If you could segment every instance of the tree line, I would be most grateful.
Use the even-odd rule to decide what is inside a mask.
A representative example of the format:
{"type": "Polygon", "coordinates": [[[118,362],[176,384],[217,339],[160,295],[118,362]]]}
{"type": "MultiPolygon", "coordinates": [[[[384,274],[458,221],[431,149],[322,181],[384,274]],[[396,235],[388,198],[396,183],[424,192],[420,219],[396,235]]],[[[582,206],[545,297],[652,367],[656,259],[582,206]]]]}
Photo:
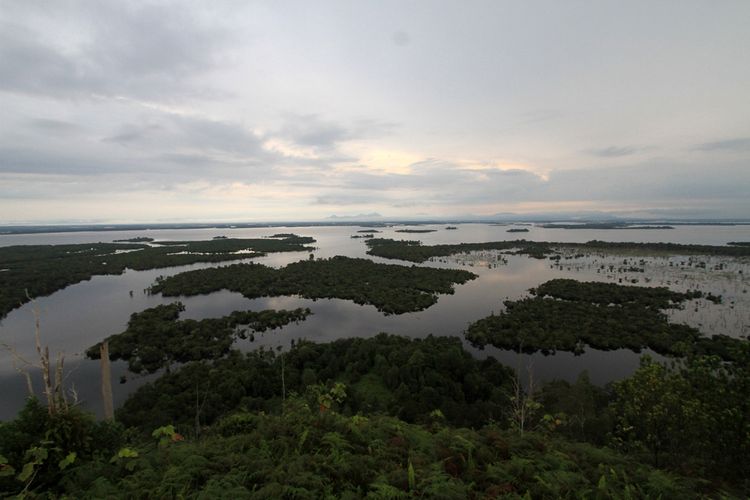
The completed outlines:
{"type": "Polygon", "coordinates": [[[141,270],[180,266],[202,262],[221,262],[261,256],[268,252],[305,251],[313,249],[307,245],[315,241],[311,238],[292,235],[280,237],[249,239],[229,239],[202,241],[188,241],[160,242],[157,247],[141,243],[92,243],[61,245],[25,245],[0,247],[0,319],[9,312],[36,297],[45,296],[73,284],[87,280],[96,275],[122,274],[126,269],[141,270]]]}
{"type": "Polygon", "coordinates": [[[384,313],[397,314],[422,310],[437,302],[437,294],[453,294],[453,284],[461,284],[477,277],[468,271],[374,263],[370,260],[337,256],[329,259],[306,260],[293,263],[279,269],[254,263],[240,264],[190,271],[157,280],[151,288],[152,293],[161,293],[165,296],[187,296],[205,294],[224,289],[238,292],[249,298],[268,296],[298,295],[307,298],[337,298],[349,300],[359,304],[372,304],[384,313]]]}

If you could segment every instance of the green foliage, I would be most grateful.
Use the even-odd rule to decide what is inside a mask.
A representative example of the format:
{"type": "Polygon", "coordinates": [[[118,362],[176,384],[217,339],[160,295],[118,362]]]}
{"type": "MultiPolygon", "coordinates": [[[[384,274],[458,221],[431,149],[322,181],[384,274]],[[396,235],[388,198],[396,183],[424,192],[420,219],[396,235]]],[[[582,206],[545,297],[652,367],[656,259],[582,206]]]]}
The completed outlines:
{"type": "Polygon", "coordinates": [[[432,258],[476,251],[491,250],[509,251],[515,249],[512,253],[529,255],[531,257],[541,259],[556,253],[555,249],[565,248],[596,251],[655,253],[669,255],[707,255],[746,256],[750,255],[750,247],[746,245],[725,246],[691,245],[668,243],[605,242],[595,240],[584,243],[552,242],[535,242],[523,240],[452,244],[423,245],[418,241],[397,240],[381,238],[373,238],[365,241],[369,248],[368,254],[391,259],[397,259],[415,262],[422,262],[432,258]]]}
{"type": "MultiPolygon", "coordinates": [[[[206,359],[216,359],[227,354],[236,338],[247,338],[248,334],[279,328],[289,323],[303,321],[312,312],[308,309],[249,311],[235,311],[226,317],[197,320],[178,320],[179,314],[185,307],[179,302],[161,305],[131,315],[127,328],[124,332],[108,337],[110,358],[127,360],[130,370],[136,373],[152,373],[175,362],[181,363],[206,359]]],[[[99,359],[101,342],[87,349],[86,356],[92,359],[99,359]]]]}
{"type": "Polygon", "coordinates": [[[674,307],[685,300],[702,297],[701,292],[680,293],[672,291],[665,287],[639,287],[600,282],[583,282],[571,279],[553,279],[531,290],[531,293],[539,297],[550,297],[567,301],[584,302],[602,305],[622,305],[631,304],[653,309],[663,309],[674,307]]]}
{"type": "Polygon", "coordinates": [[[15,420],[0,425],[0,493],[5,492],[33,491],[38,489],[56,491],[63,473],[73,468],[81,462],[112,454],[122,441],[123,430],[120,425],[108,422],[95,422],[93,416],[76,408],[50,415],[45,408],[35,399],[30,399],[15,420]]]}
{"type": "Polygon", "coordinates": [[[584,372],[575,383],[549,383],[535,398],[547,414],[540,418],[542,432],[517,433],[491,422],[501,420],[489,407],[508,408],[509,371],[490,360],[477,361],[464,352],[458,339],[438,338],[411,340],[382,334],[374,339],[348,339],[325,345],[302,342],[284,355],[291,396],[280,404],[279,358],[271,351],[231,355],[213,363],[192,363],[137,392],[117,414],[124,420],[139,414],[139,430],[150,435],[128,445],[87,416],[74,412],[65,417],[66,426],[46,414],[46,409],[31,400],[17,420],[0,425],[0,472],[0,492],[15,494],[27,486],[30,496],[66,496],[80,498],[417,498],[685,498],[745,496],[750,489],[745,476],[750,454],[747,394],[750,390],[749,349],[735,364],[700,355],[666,367],[644,358],[642,368],[632,377],[614,385],[612,395],[592,385],[584,372]],[[196,383],[199,378],[218,390],[209,402],[202,438],[184,438],[178,430],[191,427],[196,383]],[[609,432],[619,451],[562,438],[602,440],[609,432]],[[415,402],[416,417],[409,421],[393,416],[415,402]],[[362,397],[362,390],[389,391],[393,397],[362,397]],[[303,386],[304,371],[320,382],[303,386]],[[616,425],[597,417],[608,412],[616,425]],[[497,386],[507,389],[498,400],[497,386]]]}
{"type": "Polygon", "coordinates": [[[192,295],[205,294],[224,289],[238,292],[249,298],[283,295],[298,295],[308,298],[338,298],[351,300],[359,304],[370,304],[387,313],[398,314],[425,309],[437,302],[437,293],[448,294],[453,293],[453,284],[466,282],[477,277],[468,271],[380,264],[369,260],[338,256],[328,259],[299,261],[278,269],[258,264],[242,264],[184,272],[158,281],[151,287],[153,292],[160,292],[165,296],[192,295]]]}
{"type": "Polygon", "coordinates": [[[644,458],[657,465],[663,465],[687,473],[698,473],[705,476],[717,477],[749,487],[746,474],[750,467],[750,404],[747,397],[750,392],[749,349],[744,345],[744,359],[734,363],[723,362],[716,356],[693,356],[669,366],[654,362],[645,356],[639,370],[631,377],[614,384],[615,397],[612,404],[612,413],[616,419],[615,436],[623,449],[635,453],[644,451],[644,458]]]}
{"type": "Polygon", "coordinates": [[[27,293],[32,298],[48,295],[69,285],[87,280],[96,275],[122,274],[126,269],[143,270],[179,266],[200,262],[217,262],[243,259],[262,255],[266,252],[297,251],[310,250],[305,244],[315,242],[312,238],[289,235],[282,238],[248,239],[227,239],[203,241],[160,242],[158,247],[139,243],[93,243],[62,245],[35,245],[0,247],[0,269],[5,269],[0,275],[0,318],[4,317],[8,312],[28,301],[27,293]]]}
{"type": "Polygon", "coordinates": [[[573,439],[591,442],[598,444],[604,444],[608,433],[613,427],[611,414],[607,411],[612,395],[607,391],[591,383],[587,372],[583,371],[574,383],[558,380],[546,383],[542,388],[537,397],[545,412],[546,425],[549,429],[573,439]]]}
{"type": "MultiPolygon", "coordinates": [[[[430,413],[439,408],[448,423],[478,426],[490,418],[501,420],[507,408],[511,372],[493,359],[477,360],[464,350],[459,338],[431,337],[415,340],[381,334],[371,339],[343,339],[327,344],[299,342],[288,352],[284,353],[285,382],[288,393],[304,394],[310,386],[311,398],[307,403],[312,407],[319,407],[318,396],[325,394],[326,404],[348,415],[381,412],[396,415],[408,421],[431,421],[430,413]]],[[[180,369],[138,389],[116,414],[126,425],[149,429],[172,423],[188,435],[194,425],[196,388],[205,393],[206,400],[201,419],[207,425],[240,409],[274,411],[281,407],[281,358],[270,350],[260,349],[246,354],[233,351],[226,358],[209,362],[189,363],[180,369]]]]}
{"type": "Polygon", "coordinates": [[[572,498],[576,497],[617,498],[693,498],[705,485],[690,478],[668,475],[608,450],[529,433],[522,437],[491,424],[475,430],[448,427],[434,431],[387,416],[373,416],[353,424],[352,419],[336,412],[319,412],[293,397],[283,414],[246,413],[246,419],[254,421],[252,428],[237,429],[236,433],[211,434],[198,441],[186,441],[170,447],[143,446],[129,469],[97,457],[78,464],[74,472],[64,471],[65,476],[57,493],[79,498],[320,498],[427,498],[450,499],[477,498],[572,498]]]}
{"type": "Polygon", "coordinates": [[[447,256],[462,253],[486,250],[500,250],[516,254],[525,254],[535,258],[544,258],[548,255],[555,253],[548,243],[522,240],[481,243],[444,244],[436,245],[422,245],[419,241],[409,240],[396,240],[384,238],[373,238],[365,241],[369,248],[368,254],[391,259],[397,259],[415,262],[423,262],[433,257],[447,256]]]}
{"type": "Polygon", "coordinates": [[[689,353],[719,354],[726,359],[735,359],[741,347],[746,341],[719,335],[704,338],[697,329],[685,325],[669,323],[665,314],[658,310],[695,296],[695,292],[684,294],[670,291],[664,288],[651,288],[561,279],[556,279],[543,284],[533,290],[537,296],[514,301],[505,301],[506,310],[497,315],[492,315],[472,323],[465,333],[467,339],[477,346],[489,344],[499,348],[528,352],[541,351],[545,354],[559,350],[581,353],[587,345],[600,350],[627,348],[637,352],[644,348],[649,348],[661,354],[682,355],[689,353]]]}

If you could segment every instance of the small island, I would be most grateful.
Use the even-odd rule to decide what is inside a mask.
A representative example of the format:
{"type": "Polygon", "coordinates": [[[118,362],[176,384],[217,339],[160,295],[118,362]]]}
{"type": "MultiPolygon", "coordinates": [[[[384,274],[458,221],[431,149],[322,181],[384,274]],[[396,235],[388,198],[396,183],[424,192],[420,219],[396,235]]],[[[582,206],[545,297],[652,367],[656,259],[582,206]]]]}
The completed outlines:
{"type": "Polygon", "coordinates": [[[549,229],[587,229],[610,230],[621,230],[632,229],[651,230],[674,229],[674,227],[669,225],[636,224],[617,222],[604,222],[600,223],[594,222],[584,222],[586,223],[570,224],[560,224],[556,223],[542,224],[541,227],[549,229]]]}
{"type": "MultiPolygon", "coordinates": [[[[279,328],[289,323],[303,321],[311,313],[310,309],[249,311],[235,311],[225,317],[196,320],[179,320],[179,314],[186,309],[182,303],[176,302],[171,304],[161,305],[132,314],[125,331],[107,338],[110,360],[127,360],[129,370],[135,373],[153,373],[162,368],[178,363],[208,359],[216,359],[226,355],[237,338],[246,339],[256,333],[279,328]]],[[[99,359],[101,342],[87,349],[86,354],[89,359],[99,359]]]]}
{"type": "Polygon", "coordinates": [[[505,232],[512,233],[524,233],[529,232],[529,229],[527,228],[513,228],[509,229],[505,232]]]}
{"type": "Polygon", "coordinates": [[[436,230],[434,229],[399,229],[394,232],[403,233],[427,233],[436,232],[436,230]]]}
{"type": "Polygon", "coordinates": [[[154,238],[146,237],[132,237],[134,238],[120,239],[113,240],[114,243],[140,243],[151,242],[155,241],[154,238]]]}

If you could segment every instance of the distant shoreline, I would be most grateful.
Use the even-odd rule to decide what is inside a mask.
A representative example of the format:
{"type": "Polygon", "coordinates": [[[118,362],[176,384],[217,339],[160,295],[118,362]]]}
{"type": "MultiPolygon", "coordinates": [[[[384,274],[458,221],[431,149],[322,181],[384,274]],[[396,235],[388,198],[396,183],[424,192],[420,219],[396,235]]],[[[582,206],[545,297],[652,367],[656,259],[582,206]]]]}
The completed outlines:
{"type": "MultiPolygon", "coordinates": [[[[511,224],[516,223],[531,224],[527,221],[467,220],[462,221],[450,220],[432,220],[428,221],[396,220],[383,221],[326,221],[304,222],[294,221],[247,223],[171,223],[117,224],[7,225],[0,226],[0,235],[43,234],[52,233],[95,232],[166,230],[195,229],[239,229],[283,227],[359,226],[370,227],[381,227],[407,225],[411,226],[457,224],[511,224]]],[[[532,222],[540,227],[568,229],[605,229],[604,225],[615,226],[609,229],[652,229],[661,228],[665,225],[674,226],[739,226],[750,225],[750,221],[667,221],[632,221],[612,223],[605,223],[594,221],[562,221],[541,220],[532,222]],[[634,225],[641,225],[653,227],[627,227],[634,225]],[[657,223],[661,227],[654,227],[657,223]]]]}

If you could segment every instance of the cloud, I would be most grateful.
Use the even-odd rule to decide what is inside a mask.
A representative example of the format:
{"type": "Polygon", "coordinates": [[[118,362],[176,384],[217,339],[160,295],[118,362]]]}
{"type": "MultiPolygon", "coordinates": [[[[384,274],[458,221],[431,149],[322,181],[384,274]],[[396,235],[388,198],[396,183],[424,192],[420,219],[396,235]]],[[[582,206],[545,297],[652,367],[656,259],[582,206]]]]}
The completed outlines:
{"type": "Polygon", "coordinates": [[[146,125],[142,126],[129,124],[121,126],[118,132],[114,135],[103,138],[102,141],[115,143],[126,146],[144,141],[154,133],[162,130],[162,127],[158,125],[146,125]]]}
{"type": "Polygon", "coordinates": [[[701,151],[750,151],[750,137],[741,137],[739,138],[734,138],[699,144],[693,149],[701,151]]]}
{"type": "Polygon", "coordinates": [[[48,133],[68,136],[82,132],[85,128],[80,125],[70,122],[62,120],[39,118],[34,118],[27,121],[27,125],[40,133],[48,133]]]}
{"type": "Polygon", "coordinates": [[[194,78],[217,64],[220,50],[228,40],[227,32],[216,26],[204,26],[195,14],[177,5],[142,3],[77,2],[75,15],[71,15],[71,6],[66,2],[47,2],[44,6],[20,4],[8,6],[8,13],[0,19],[0,90],[57,98],[90,98],[96,96],[130,96],[170,98],[185,95],[210,95],[210,90],[195,83],[194,78]],[[50,16],[56,20],[53,33],[48,33],[50,16]],[[24,25],[14,21],[13,17],[24,19],[24,25]]]}
{"type": "Polygon", "coordinates": [[[317,150],[328,151],[336,148],[343,142],[360,139],[381,137],[390,133],[398,126],[394,123],[381,122],[374,120],[360,119],[346,124],[324,119],[318,114],[301,115],[289,114],[286,118],[284,126],[272,135],[278,138],[286,140],[298,147],[308,147],[317,150]]]}
{"type": "Polygon", "coordinates": [[[637,148],[630,146],[611,146],[604,148],[591,150],[588,152],[594,156],[608,158],[612,158],[628,156],[636,153],[638,150],[637,148]]]}

